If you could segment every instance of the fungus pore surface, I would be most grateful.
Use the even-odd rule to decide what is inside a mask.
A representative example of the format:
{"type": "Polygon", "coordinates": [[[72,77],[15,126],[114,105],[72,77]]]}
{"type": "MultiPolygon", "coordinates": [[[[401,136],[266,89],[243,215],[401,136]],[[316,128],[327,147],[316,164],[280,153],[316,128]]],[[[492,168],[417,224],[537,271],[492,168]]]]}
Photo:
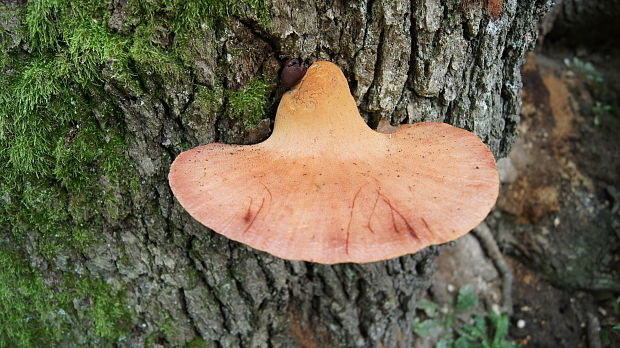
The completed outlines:
{"type": "Polygon", "coordinates": [[[424,123],[402,126],[398,132],[387,134],[379,133],[369,128],[360,116],[344,75],[336,65],[328,62],[315,62],[296,85],[282,97],[276,116],[273,134],[264,142],[254,145],[207,144],[180,154],[172,165],[169,176],[170,186],[181,205],[198,221],[224,236],[285,259],[310,261],[328,264],[346,262],[371,262],[413,253],[427,246],[451,241],[465,234],[484,219],[496,201],[499,184],[494,157],[485,144],[473,133],[442,123],[424,123]]]}

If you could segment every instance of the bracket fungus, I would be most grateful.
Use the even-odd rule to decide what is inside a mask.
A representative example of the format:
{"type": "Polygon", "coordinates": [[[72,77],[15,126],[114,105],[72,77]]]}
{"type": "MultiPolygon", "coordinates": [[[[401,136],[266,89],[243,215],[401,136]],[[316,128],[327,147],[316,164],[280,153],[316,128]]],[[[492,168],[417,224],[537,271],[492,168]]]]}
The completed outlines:
{"type": "Polygon", "coordinates": [[[496,201],[499,185],[494,157],[485,144],[474,134],[447,124],[430,122],[401,126],[398,132],[387,134],[375,132],[361,118],[345,77],[337,66],[329,62],[317,62],[310,66],[305,75],[292,89],[284,94],[278,108],[272,135],[264,142],[254,145],[207,144],[182,153],[173,162],[169,175],[170,187],[181,205],[198,221],[224,236],[285,259],[310,261],[329,264],[347,262],[367,262],[383,260],[415,252],[427,246],[451,241],[467,233],[485,218],[496,201]]]}

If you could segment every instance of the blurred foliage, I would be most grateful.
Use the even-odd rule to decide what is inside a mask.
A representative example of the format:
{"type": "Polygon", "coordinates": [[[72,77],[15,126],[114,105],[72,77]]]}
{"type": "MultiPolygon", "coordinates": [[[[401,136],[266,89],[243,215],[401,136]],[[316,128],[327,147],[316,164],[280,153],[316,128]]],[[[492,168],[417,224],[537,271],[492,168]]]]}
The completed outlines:
{"type": "Polygon", "coordinates": [[[478,303],[478,297],[474,294],[472,286],[466,285],[459,289],[458,293],[447,307],[443,307],[431,301],[423,300],[418,304],[418,308],[423,312],[425,319],[415,318],[413,330],[415,334],[422,337],[439,334],[438,340],[436,344],[436,348],[472,348],[476,347],[493,348],[514,348],[520,346],[516,343],[509,341],[506,337],[508,333],[509,319],[508,314],[499,314],[491,310],[485,315],[470,313],[478,303]]]}
{"type": "Polygon", "coordinates": [[[585,83],[593,99],[593,101],[590,109],[590,113],[593,117],[592,121],[595,126],[600,126],[605,118],[611,117],[615,108],[614,104],[617,102],[613,92],[602,74],[595,67],[591,62],[584,61],[576,57],[564,59],[564,64],[574,72],[578,78],[585,83]]]}

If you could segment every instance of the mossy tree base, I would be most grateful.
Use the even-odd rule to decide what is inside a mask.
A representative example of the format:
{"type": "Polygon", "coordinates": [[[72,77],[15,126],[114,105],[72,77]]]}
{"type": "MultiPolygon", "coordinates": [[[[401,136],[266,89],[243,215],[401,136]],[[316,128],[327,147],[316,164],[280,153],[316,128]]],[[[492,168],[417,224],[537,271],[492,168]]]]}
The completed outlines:
{"type": "Polygon", "coordinates": [[[503,1],[503,12],[493,20],[481,2],[461,0],[397,2],[388,1],[306,2],[204,0],[200,1],[129,0],[89,1],[45,0],[0,4],[0,229],[0,345],[37,346],[58,343],[89,345],[153,346],[157,344],[199,346],[411,346],[414,309],[419,291],[427,288],[435,248],[389,261],[363,265],[323,265],[284,261],[229,241],[193,221],[172,197],[166,178],[170,163],[179,152],[207,142],[254,143],[267,137],[278,100],[277,74],[282,59],[290,57],[331,60],[344,69],[364,117],[374,126],[384,117],[394,123],[441,120],[475,131],[498,156],[506,153],[514,140],[519,109],[520,67],[525,52],[535,40],[534,24],[546,7],[542,1],[503,1]]]}

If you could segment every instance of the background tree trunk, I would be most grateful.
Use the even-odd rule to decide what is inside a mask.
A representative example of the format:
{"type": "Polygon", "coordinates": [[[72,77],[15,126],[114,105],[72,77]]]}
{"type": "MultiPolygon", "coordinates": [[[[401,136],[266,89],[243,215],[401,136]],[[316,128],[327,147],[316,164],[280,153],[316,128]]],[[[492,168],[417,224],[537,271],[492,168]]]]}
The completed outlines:
{"type": "Polygon", "coordinates": [[[420,292],[427,288],[436,248],[384,262],[330,266],[281,260],[225,239],[193,221],[173,198],[166,179],[170,164],[179,152],[209,142],[248,143],[267,138],[282,89],[276,85],[281,59],[292,57],[336,62],[345,72],[363,116],[373,127],[384,117],[394,124],[441,120],[476,132],[499,157],[506,154],[515,138],[520,106],[520,69],[525,53],[536,42],[535,24],[548,6],[545,1],[492,0],[334,1],[170,1],[113,0],[109,2],[47,1],[9,1],[1,5],[0,156],[0,226],[2,230],[0,257],[0,320],[0,345],[49,345],[54,341],[67,344],[139,346],[168,345],[243,347],[411,346],[415,305],[420,292]]]}
{"type": "Polygon", "coordinates": [[[619,40],[620,30],[614,22],[620,12],[620,2],[616,1],[596,0],[559,0],[544,20],[542,27],[542,33],[550,44],[560,45],[564,47],[581,49],[588,47],[605,46],[609,48],[616,47],[619,40]]]}

